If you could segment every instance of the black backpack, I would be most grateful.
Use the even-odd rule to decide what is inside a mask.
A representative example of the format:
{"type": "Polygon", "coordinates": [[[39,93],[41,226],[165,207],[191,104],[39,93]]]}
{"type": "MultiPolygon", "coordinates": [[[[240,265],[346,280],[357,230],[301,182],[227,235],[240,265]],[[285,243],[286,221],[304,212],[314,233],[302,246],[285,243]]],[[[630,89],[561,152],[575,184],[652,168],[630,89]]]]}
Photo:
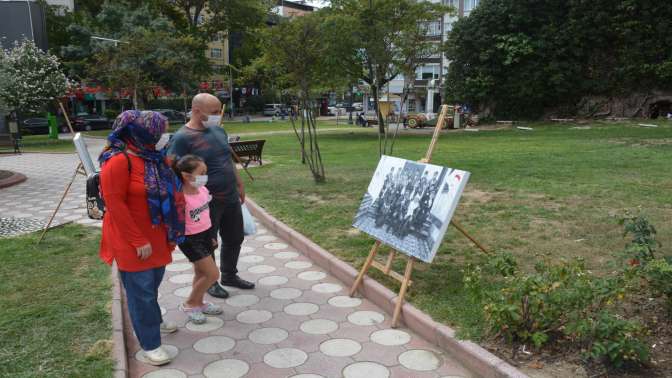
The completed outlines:
{"type": "MultiPolygon", "coordinates": [[[[102,220],[105,212],[105,204],[100,189],[100,173],[96,172],[87,176],[86,187],[86,201],[88,218],[96,220],[102,220]]],[[[131,161],[125,150],[123,153],[126,157],[128,164],[128,172],[131,173],[131,161]]]]}

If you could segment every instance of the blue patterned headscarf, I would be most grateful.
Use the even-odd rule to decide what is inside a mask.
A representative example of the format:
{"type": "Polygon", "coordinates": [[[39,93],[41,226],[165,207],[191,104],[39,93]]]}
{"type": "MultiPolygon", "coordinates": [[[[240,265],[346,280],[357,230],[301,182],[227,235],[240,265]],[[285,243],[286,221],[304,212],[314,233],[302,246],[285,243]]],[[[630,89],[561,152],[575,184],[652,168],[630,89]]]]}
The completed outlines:
{"type": "Polygon", "coordinates": [[[181,182],[166,162],[165,151],[156,151],[155,145],[167,128],[167,119],[159,113],[151,111],[128,110],[121,113],[115,120],[112,133],[107,138],[107,145],[99,157],[99,161],[101,166],[112,157],[129,149],[135,154],[143,159],[145,163],[145,185],[152,224],[157,225],[162,224],[166,226],[169,242],[180,243],[184,240],[185,224],[184,198],[181,191],[181,182]]]}

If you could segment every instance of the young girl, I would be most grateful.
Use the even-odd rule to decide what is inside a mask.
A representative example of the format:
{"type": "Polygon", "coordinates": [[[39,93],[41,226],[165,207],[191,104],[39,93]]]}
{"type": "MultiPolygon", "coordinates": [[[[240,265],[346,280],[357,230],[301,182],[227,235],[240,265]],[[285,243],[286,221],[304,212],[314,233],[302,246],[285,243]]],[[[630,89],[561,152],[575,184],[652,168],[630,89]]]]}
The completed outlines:
{"type": "Polygon", "coordinates": [[[202,158],[195,155],[186,155],[173,163],[173,168],[178,176],[182,179],[184,196],[186,204],[185,241],[178,245],[180,249],[193,265],[195,273],[191,293],[186,302],[178,307],[188,315],[190,321],[196,324],[204,324],[207,319],[205,315],[217,315],[222,313],[222,309],[214,304],[203,301],[204,295],[208,288],[218,280],[219,272],[212,254],[217,246],[217,241],[212,238],[209,209],[210,195],[205,185],[207,181],[207,168],[202,158]]]}

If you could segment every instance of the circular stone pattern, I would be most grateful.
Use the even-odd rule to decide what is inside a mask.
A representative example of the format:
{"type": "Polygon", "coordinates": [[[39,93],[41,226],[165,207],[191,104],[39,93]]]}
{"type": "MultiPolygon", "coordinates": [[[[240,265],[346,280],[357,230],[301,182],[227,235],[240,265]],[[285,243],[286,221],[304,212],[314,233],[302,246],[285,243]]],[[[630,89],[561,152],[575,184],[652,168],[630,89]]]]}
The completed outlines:
{"type": "Polygon", "coordinates": [[[320,375],[314,374],[298,374],[300,375],[296,375],[289,377],[292,378],[325,378],[325,377],[320,375]]]}
{"type": "Polygon", "coordinates": [[[349,315],[347,318],[349,322],[355,325],[364,326],[368,326],[378,324],[384,322],[384,315],[380,313],[373,311],[358,311],[349,315]]]}
{"type": "Polygon", "coordinates": [[[288,278],[284,276],[269,276],[259,279],[258,283],[261,285],[268,286],[275,286],[284,284],[288,282],[288,278]]]}
{"type": "Polygon", "coordinates": [[[237,314],[236,318],[239,322],[249,324],[255,324],[262,323],[271,319],[272,317],[272,313],[268,311],[262,310],[248,310],[237,314]]]}
{"type": "Polygon", "coordinates": [[[264,242],[268,242],[273,241],[277,239],[278,238],[272,235],[262,235],[255,238],[256,240],[264,242]]]}
{"type": "Polygon", "coordinates": [[[248,337],[252,342],[259,344],[267,345],[274,344],[278,343],[286,339],[289,335],[287,331],[283,329],[277,328],[260,328],[262,329],[257,329],[251,332],[248,337]]]}
{"type": "Polygon", "coordinates": [[[312,263],[305,261],[293,261],[286,263],[284,266],[290,269],[298,270],[310,268],[312,265],[312,263]]]}
{"type": "Polygon", "coordinates": [[[320,351],[324,354],[328,356],[335,357],[348,357],[356,354],[361,351],[362,347],[359,343],[353,340],[347,339],[333,339],[323,342],[320,346],[320,351]]]}
{"type": "Polygon", "coordinates": [[[280,259],[285,259],[283,260],[292,259],[297,257],[300,255],[296,252],[293,252],[290,251],[286,252],[278,252],[273,255],[275,258],[280,259]]]}
{"type": "Polygon", "coordinates": [[[284,308],[284,312],[290,315],[299,316],[307,316],[315,313],[319,310],[319,306],[315,304],[311,303],[299,302],[301,303],[294,303],[289,305],[284,308]]]}
{"type": "Polygon", "coordinates": [[[353,298],[346,296],[336,296],[329,299],[328,303],[334,307],[345,308],[357,307],[362,304],[362,300],[358,298],[353,298]]]}
{"type": "Polygon", "coordinates": [[[349,365],[343,369],[343,378],[388,378],[390,375],[390,371],[384,366],[376,363],[370,362],[359,362],[349,365]]]}
{"type": "Polygon", "coordinates": [[[306,271],[298,274],[297,277],[300,279],[308,281],[318,281],[323,279],[326,277],[326,273],[318,271],[306,271]]]}
{"type": "Polygon", "coordinates": [[[192,290],[192,286],[187,286],[176,289],[173,293],[173,294],[179,297],[186,298],[188,298],[192,290]]]}
{"type": "Polygon", "coordinates": [[[207,321],[202,324],[195,324],[192,322],[187,322],[185,326],[188,330],[196,332],[209,332],[220,328],[224,325],[224,321],[220,318],[211,316],[207,316],[207,321]]]}
{"type": "Polygon", "coordinates": [[[235,307],[246,307],[251,306],[259,302],[259,297],[249,294],[239,294],[241,295],[236,295],[227,299],[226,302],[229,305],[235,307]]]}
{"type": "Polygon", "coordinates": [[[338,329],[338,324],[333,321],[325,319],[314,319],[303,322],[300,327],[301,331],[309,334],[318,335],[328,334],[333,332],[338,329]]]}
{"type": "Polygon", "coordinates": [[[398,346],[406,344],[411,341],[411,336],[406,332],[400,330],[390,329],[386,329],[373,332],[370,337],[371,341],[378,344],[386,346],[398,346]]]}
{"type": "Polygon", "coordinates": [[[225,359],[211,363],[204,368],[203,373],[207,378],[238,378],[242,377],[249,372],[250,369],[248,364],[243,361],[232,359],[225,359]]]}
{"type": "Polygon", "coordinates": [[[341,290],[343,288],[340,285],[331,283],[321,283],[319,284],[313,285],[311,289],[316,292],[319,293],[328,294],[335,293],[341,290]]]}
{"type": "Polygon", "coordinates": [[[280,288],[272,291],[271,290],[270,296],[273,298],[283,300],[291,300],[300,297],[302,294],[301,290],[299,290],[295,288],[280,288]]]}
{"type": "MultiPolygon", "coordinates": [[[[173,359],[179,354],[179,349],[173,345],[163,344],[163,347],[169,356],[173,359]]],[[[136,354],[135,356],[136,360],[146,364],[148,361],[145,357],[143,351],[139,350],[136,354]]]]}
{"type": "Polygon", "coordinates": [[[248,246],[242,246],[241,249],[241,254],[245,254],[250,253],[255,251],[256,250],[252,247],[248,246]]]}
{"type": "Polygon", "coordinates": [[[276,268],[272,266],[268,265],[256,265],[249,268],[248,267],[248,272],[255,274],[265,274],[270,273],[276,270],[276,268]]]}
{"type": "Polygon", "coordinates": [[[434,353],[424,350],[410,350],[400,354],[398,360],[403,366],[409,369],[419,371],[429,371],[437,369],[440,365],[440,360],[434,353]]]}
{"type": "Polygon", "coordinates": [[[228,351],[234,348],[235,344],[234,340],[228,337],[224,336],[212,336],[201,339],[195,343],[193,347],[195,351],[206,354],[214,354],[223,353],[228,351]]]}
{"type": "Polygon", "coordinates": [[[190,263],[174,263],[167,265],[165,269],[168,271],[173,272],[178,272],[188,270],[190,269],[192,264],[190,263]]]}
{"type": "Polygon", "coordinates": [[[178,284],[184,284],[193,282],[194,274],[188,273],[184,274],[178,274],[170,277],[169,280],[171,283],[178,284]]]}
{"type": "Polygon", "coordinates": [[[293,348],[282,348],[271,351],[264,356],[264,362],[271,367],[280,369],[285,368],[291,368],[302,365],[308,358],[307,354],[301,350],[293,348]]]}
{"type": "Polygon", "coordinates": [[[264,248],[271,250],[279,250],[288,248],[288,245],[284,243],[274,242],[276,243],[268,243],[264,245],[264,248]]]}
{"type": "Polygon", "coordinates": [[[248,255],[240,257],[239,261],[243,263],[252,263],[256,264],[261,262],[264,261],[264,257],[256,255],[248,255]]]}
{"type": "Polygon", "coordinates": [[[160,369],[162,370],[154,371],[146,374],[141,378],[186,378],[187,376],[185,373],[179,370],[173,369],[160,369]]]}

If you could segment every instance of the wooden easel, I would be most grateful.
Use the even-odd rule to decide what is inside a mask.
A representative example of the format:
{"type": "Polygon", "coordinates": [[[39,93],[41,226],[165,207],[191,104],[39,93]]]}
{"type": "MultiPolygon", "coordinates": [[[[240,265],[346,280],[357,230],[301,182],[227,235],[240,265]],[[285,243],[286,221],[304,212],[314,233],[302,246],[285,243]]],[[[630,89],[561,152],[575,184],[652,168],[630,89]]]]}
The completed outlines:
{"type": "MultiPolygon", "coordinates": [[[[83,165],[80,161],[76,168],[74,173],[70,181],[67,185],[63,194],[55,210],[51,215],[49,220],[47,224],[43,230],[41,235],[37,242],[39,245],[44,238],[61,206],[77,176],[80,174],[87,178],[87,175],[84,169],[83,165]]],[[[66,120],[69,129],[72,136],[75,136],[74,130],[72,126],[69,118],[65,109],[63,105],[60,101],[57,101],[62,112],[66,120]]]]}
{"type": "MultiPolygon", "coordinates": [[[[250,173],[245,165],[244,165],[242,161],[235,151],[231,148],[232,157],[236,163],[241,164],[241,166],[247,174],[252,181],[254,181],[254,178],[250,173]]],[[[223,128],[225,110],[226,104],[222,104],[222,109],[220,115],[220,122],[219,126],[223,128]]]]}
{"type": "MultiPolygon", "coordinates": [[[[392,269],[392,265],[397,255],[397,251],[393,249],[388,255],[384,264],[378,262],[375,258],[382,243],[380,240],[376,240],[365,262],[351,288],[349,294],[352,298],[361,284],[369,268],[373,267],[379,270],[384,274],[396,280],[401,283],[400,289],[393,315],[392,324],[393,329],[397,327],[404,299],[409,286],[412,284],[411,277],[414,264],[417,259],[414,257],[408,257],[406,266],[403,276],[392,269]]],[[[430,162],[449,109],[449,105],[442,105],[441,111],[429,146],[426,155],[418,162],[425,163],[430,162]]],[[[462,226],[453,220],[451,224],[481,250],[486,253],[489,253],[487,249],[466,232],[462,226]]]]}

